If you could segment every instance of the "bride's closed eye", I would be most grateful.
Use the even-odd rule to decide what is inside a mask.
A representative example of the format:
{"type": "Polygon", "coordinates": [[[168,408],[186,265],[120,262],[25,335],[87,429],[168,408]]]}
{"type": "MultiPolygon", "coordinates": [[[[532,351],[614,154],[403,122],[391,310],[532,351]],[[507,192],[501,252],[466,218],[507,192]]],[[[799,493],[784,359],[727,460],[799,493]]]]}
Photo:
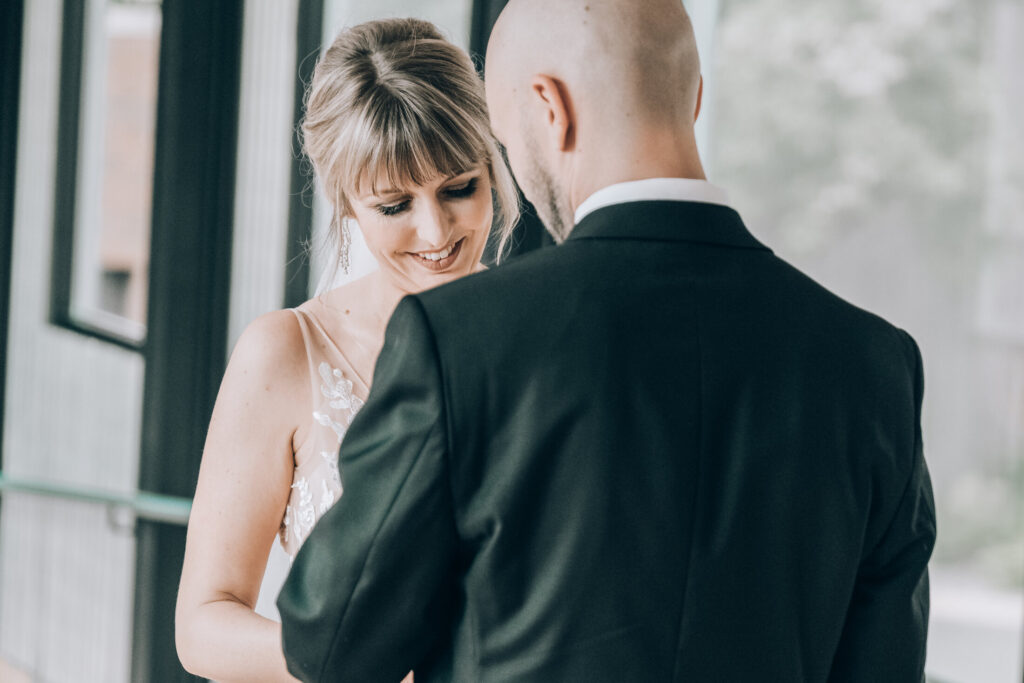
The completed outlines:
{"type": "Polygon", "coordinates": [[[448,197],[458,199],[472,196],[476,191],[479,181],[479,177],[474,177],[464,183],[446,188],[443,193],[448,197]]]}
{"type": "MultiPolygon", "coordinates": [[[[455,200],[467,198],[474,195],[479,185],[479,175],[459,184],[447,187],[441,191],[445,198],[455,200]]],[[[404,199],[390,204],[378,204],[375,208],[377,212],[386,217],[395,216],[405,211],[410,207],[411,199],[404,199]]]]}
{"type": "Polygon", "coordinates": [[[376,209],[382,216],[393,216],[399,214],[407,208],[409,204],[409,200],[404,200],[394,204],[382,204],[377,206],[376,209]]]}

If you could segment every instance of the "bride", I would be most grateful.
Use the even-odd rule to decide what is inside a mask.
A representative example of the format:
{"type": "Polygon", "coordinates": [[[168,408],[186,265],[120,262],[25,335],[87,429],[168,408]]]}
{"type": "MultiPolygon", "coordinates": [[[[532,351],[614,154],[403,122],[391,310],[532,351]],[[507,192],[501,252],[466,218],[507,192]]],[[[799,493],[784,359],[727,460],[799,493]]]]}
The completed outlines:
{"type": "Polygon", "coordinates": [[[339,246],[338,263],[347,268],[350,222],[356,222],[379,268],[368,276],[326,292],[292,309],[272,312],[253,321],[237,342],[224,376],[210,424],[191,515],[176,611],[176,644],[181,662],[190,673],[223,681],[290,681],[281,648],[280,624],[254,612],[269,551],[276,535],[287,553],[293,557],[319,517],[343,494],[336,460],[339,442],[370,390],[374,365],[390,314],[404,294],[421,291],[477,271],[493,220],[503,247],[519,214],[515,187],[490,131],[482,84],[468,55],[444,39],[434,25],[413,18],[367,22],[341,32],[321,59],[311,82],[303,130],[304,148],[333,207],[332,231],[339,246]]]}

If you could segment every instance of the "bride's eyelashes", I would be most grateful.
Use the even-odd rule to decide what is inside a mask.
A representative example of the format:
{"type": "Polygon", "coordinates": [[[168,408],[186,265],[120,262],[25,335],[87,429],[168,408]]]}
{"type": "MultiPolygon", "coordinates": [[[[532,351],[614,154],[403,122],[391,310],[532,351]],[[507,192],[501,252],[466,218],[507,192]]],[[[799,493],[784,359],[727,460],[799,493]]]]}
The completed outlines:
{"type": "MultiPolygon", "coordinates": [[[[462,199],[470,197],[474,195],[479,184],[479,177],[474,177],[463,183],[445,188],[442,193],[446,198],[453,199],[462,199]]],[[[380,204],[376,206],[376,210],[382,215],[386,217],[395,216],[407,210],[410,204],[410,200],[406,199],[392,204],[380,204]]]]}
{"type": "Polygon", "coordinates": [[[478,177],[474,177],[464,183],[456,186],[449,187],[444,190],[444,194],[449,197],[457,199],[469,197],[473,195],[477,188],[479,179],[478,177]]]}
{"type": "Polygon", "coordinates": [[[378,205],[376,208],[380,214],[387,217],[397,215],[406,209],[410,203],[408,199],[395,204],[385,205],[378,205]]]}

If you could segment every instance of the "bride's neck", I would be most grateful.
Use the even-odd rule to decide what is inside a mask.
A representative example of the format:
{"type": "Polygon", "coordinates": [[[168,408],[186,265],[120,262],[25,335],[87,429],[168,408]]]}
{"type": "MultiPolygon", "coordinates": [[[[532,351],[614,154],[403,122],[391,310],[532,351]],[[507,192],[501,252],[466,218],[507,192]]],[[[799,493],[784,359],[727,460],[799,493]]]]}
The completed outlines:
{"type": "Polygon", "coordinates": [[[372,303],[377,334],[383,340],[385,329],[390,318],[401,299],[408,294],[394,283],[379,270],[374,275],[373,299],[372,303]]]}

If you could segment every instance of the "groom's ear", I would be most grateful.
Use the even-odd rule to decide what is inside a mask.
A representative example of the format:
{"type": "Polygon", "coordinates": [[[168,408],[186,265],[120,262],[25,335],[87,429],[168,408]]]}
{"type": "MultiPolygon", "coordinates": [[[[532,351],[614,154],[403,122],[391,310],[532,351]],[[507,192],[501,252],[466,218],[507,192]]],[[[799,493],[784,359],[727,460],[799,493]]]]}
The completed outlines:
{"type": "Polygon", "coordinates": [[[570,151],[574,148],[575,129],[574,125],[575,119],[570,97],[564,83],[547,75],[536,75],[530,81],[530,93],[535,104],[543,119],[540,123],[547,139],[560,153],[570,151]]]}

